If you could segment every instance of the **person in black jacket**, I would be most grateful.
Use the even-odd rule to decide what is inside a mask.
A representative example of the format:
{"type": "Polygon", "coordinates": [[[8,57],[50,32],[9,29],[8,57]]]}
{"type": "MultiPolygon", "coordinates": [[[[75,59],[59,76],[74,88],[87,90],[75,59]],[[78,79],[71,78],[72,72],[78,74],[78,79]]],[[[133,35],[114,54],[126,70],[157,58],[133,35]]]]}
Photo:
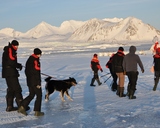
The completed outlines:
{"type": "Polygon", "coordinates": [[[102,84],[99,79],[98,72],[99,69],[102,73],[103,71],[99,63],[98,56],[97,54],[94,54],[92,60],[91,61],[91,65],[90,65],[92,70],[94,74],[92,79],[91,82],[90,86],[96,86],[94,85],[95,79],[100,87],[101,83],[102,84]]]}
{"type": "Polygon", "coordinates": [[[40,63],[39,59],[42,53],[42,52],[39,48],[35,48],[34,50],[34,54],[31,55],[28,59],[26,63],[25,73],[26,75],[27,85],[29,89],[29,94],[22,102],[21,107],[19,107],[18,112],[23,113],[21,114],[27,115],[26,111],[25,110],[26,108],[33,99],[35,96],[36,94],[36,98],[34,106],[35,116],[43,116],[44,114],[44,112],[41,112],[42,93],[41,84],[41,74],[40,63]]]}
{"type": "Polygon", "coordinates": [[[118,79],[117,93],[116,94],[120,97],[125,97],[126,95],[124,93],[124,85],[125,77],[123,67],[122,65],[124,57],[125,56],[123,50],[124,52],[124,48],[123,47],[119,47],[117,53],[113,56],[112,61],[112,71],[115,72],[118,78],[118,79]]]}
{"type": "Polygon", "coordinates": [[[160,76],[160,48],[157,48],[156,50],[156,54],[153,56],[154,60],[153,59],[154,67],[154,84],[153,91],[156,91],[157,86],[159,82],[160,76]]]}
{"type": "Polygon", "coordinates": [[[22,66],[21,64],[17,62],[17,51],[19,44],[20,43],[16,40],[13,40],[12,42],[7,45],[9,46],[5,46],[3,50],[4,50],[2,57],[2,78],[5,78],[7,86],[7,90],[6,99],[7,106],[6,111],[8,112],[17,110],[18,108],[13,106],[14,97],[15,99],[16,97],[16,102],[18,107],[19,107],[21,102],[23,99],[21,86],[20,86],[18,78],[19,77],[19,73],[18,70],[22,70],[22,66]]]}
{"type": "Polygon", "coordinates": [[[116,54],[112,54],[112,55],[109,59],[109,60],[106,64],[106,68],[109,68],[109,70],[113,79],[113,82],[111,84],[111,89],[112,91],[116,91],[117,89],[117,79],[118,79],[116,74],[113,70],[112,72],[113,68],[112,67],[112,62],[113,56],[116,54]]]}

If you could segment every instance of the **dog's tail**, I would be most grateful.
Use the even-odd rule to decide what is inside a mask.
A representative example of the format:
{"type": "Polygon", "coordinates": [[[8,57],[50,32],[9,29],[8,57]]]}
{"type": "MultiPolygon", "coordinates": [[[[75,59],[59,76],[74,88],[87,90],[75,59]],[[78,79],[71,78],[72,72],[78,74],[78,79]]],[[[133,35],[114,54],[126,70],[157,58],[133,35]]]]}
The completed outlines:
{"type": "Polygon", "coordinates": [[[52,77],[48,77],[44,80],[47,82],[49,82],[52,77]]]}
{"type": "Polygon", "coordinates": [[[45,88],[47,92],[48,90],[48,83],[52,77],[48,77],[45,79],[46,83],[45,88]]]}

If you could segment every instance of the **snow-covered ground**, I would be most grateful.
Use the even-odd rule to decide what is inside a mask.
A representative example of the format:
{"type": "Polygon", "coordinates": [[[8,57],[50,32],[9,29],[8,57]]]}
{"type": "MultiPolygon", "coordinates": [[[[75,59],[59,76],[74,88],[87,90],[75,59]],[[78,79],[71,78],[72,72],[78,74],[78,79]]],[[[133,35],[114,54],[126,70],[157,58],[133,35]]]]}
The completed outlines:
{"type": "MultiPolygon", "coordinates": [[[[105,84],[104,81],[111,75],[107,75],[104,77],[100,77],[104,75],[110,71],[104,67],[109,58],[108,53],[105,53],[105,51],[111,52],[119,47],[105,49],[91,48],[85,45],[81,46],[71,47],[72,45],[68,46],[66,43],[59,48],[58,43],[52,44],[33,44],[21,43],[18,50],[18,61],[24,65],[30,54],[32,54],[33,47],[39,47],[43,52],[41,59],[42,73],[53,76],[57,79],[65,79],[70,77],[74,77],[78,82],[77,86],[71,88],[69,92],[74,101],[69,101],[67,98],[65,102],[61,101],[60,97],[59,92],[56,92],[50,96],[50,99],[47,103],[44,99],[45,91],[45,80],[46,76],[42,76],[43,97],[42,102],[42,110],[46,114],[42,117],[35,117],[33,112],[34,100],[29,104],[31,108],[28,112],[28,116],[25,116],[16,112],[5,112],[6,106],[5,96],[6,94],[6,84],[4,79],[0,78],[0,127],[3,128],[72,128],[137,128],[158,128],[160,124],[160,86],[157,87],[157,91],[152,92],[154,75],[150,72],[150,68],[152,64],[153,59],[151,54],[148,50],[148,48],[144,49],[144,46],[136,48],[138,49],[137,53],[139,54],[141,58],[145,68],[145,74],[140,72],[137,84],[137,90],[135,94],[138,99],[130,100],[126,97],[120,98],[113,92],[110,89],[111,77],[105,84]],[[93,74],[90,68],[90,61],[92,58],[92,56],[95,52],[99,54],[99,60],[104,72],[102,73],[99,72],[100,80],[104,83],[100,86],[90,87],[90,82],[93,74]],[[141,55],[138,53],[144,53],[141,55]]],[[[23,95],[25,98],[28,94],[28,90],[23,69],[20,73],[19,80],[23,90],[23,95]]],[[[125,93],[127,86],[128,80],[126,76],[125,83],[125,93]]],[[[4,43],[5,42],[1,43],[1,55],[4,43]]],[[[128,50],[126,47],[126,53],[128,50]]]]}

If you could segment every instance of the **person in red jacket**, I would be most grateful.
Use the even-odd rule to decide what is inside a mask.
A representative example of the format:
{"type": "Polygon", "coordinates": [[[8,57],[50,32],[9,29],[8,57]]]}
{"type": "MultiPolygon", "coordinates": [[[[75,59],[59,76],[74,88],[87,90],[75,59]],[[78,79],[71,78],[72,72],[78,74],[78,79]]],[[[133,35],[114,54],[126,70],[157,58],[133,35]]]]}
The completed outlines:
{"type": "Polygon", "coordinates": [[[95,79],[100,87],[101,83],[102,84],[99,79],[98,72],[99,69],[102,73],[103,71],[99,63],[98,56],[97,54],[94,54],[92,59],[91,62],[91,68],[94,74],[92,79],[91,82],[90,86],[96,86],[94,85],[95,79]]]}
{"type": "Polygon", "coordinates": [[[26,63],[25,73],[27,80],[26,78],[27,82],[27,85],[29,89],[29,95],[23,100],[21,105],[18,110],[18,112],[23,114],[26,115],[27,115],[26,111],[25,110],[26,108],[33,99],[35,96],[36,94],[36,98],[34,106],[35,116],[43,116],[44,114],[44,112],[41,112],[42,93],[41,84],[41,74],[40,63],[39,59],[41,55],[42,51],[38,48],[35,48],[34,50],[34,54],[31,55],[28,59],[26,63]]]}
{"type": "Polygon", "coordinates": [[[7,90],[6,99],[7,106],[6,111],[8,112],[17,110],[20,105],[20,104],[23,99],[22,93],[22,89],[19,82],[18,77],[19,77],[19,73],[18,71],[22,70],[22,66],[21,64],[17,62],[17,51],[19,44],[20,43],[16,40],[12,40],[12,42],[7,45],[9,46],[5,46],[3,50],[4,50],[2,57],[2,78],[5,78],[7,86],[7,90]],[[16,98],[16,102],[18,107],[15,107],[13,106],[14,98],[16,98]]]}
{"type": "Polygon", "coordinates": [[[157,86],[159,82],[160,76],[160,48],[158,48],[156,49],[156,53],[153,57],[154,69],[154,84],[153,91],[156,91],[157,86]]]}

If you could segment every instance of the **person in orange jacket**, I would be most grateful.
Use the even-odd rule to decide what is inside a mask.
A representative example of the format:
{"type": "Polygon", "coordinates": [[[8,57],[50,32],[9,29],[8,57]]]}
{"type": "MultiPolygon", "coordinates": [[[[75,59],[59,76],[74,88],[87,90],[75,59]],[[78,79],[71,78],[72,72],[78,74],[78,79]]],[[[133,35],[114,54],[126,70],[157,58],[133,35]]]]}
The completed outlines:
{"type": "Polygon", "coordinates": [[[94,54],[92,59],[91,62],[91,68],[94,74],[92,79],[91,82],[90,86],[96,86],[94,85],[95,79],[100,87],[101,83],[102,84],[99,79],[98,72],[99,69],[102,73],[103,71],[99,63],[98,56],[97,54],[94,54]]]}

